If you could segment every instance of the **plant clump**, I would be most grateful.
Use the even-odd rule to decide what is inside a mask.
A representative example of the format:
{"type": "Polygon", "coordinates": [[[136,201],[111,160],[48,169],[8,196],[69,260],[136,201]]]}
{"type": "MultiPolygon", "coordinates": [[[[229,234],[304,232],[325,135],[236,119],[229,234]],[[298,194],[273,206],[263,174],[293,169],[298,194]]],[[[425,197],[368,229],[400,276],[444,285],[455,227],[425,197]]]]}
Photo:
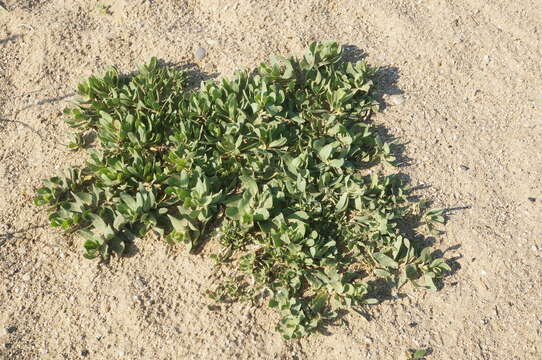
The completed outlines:
{"type": "Polygon", "coordinates": [[[429,225],[443,221],[442,210],[421,211],[422,206],[407,199],[405,186],[396,175],[382,175],[377,165],[394,163],[390,145],[382,140],[368,118],[377,107],[375,96],[376,70],[362,61],[353,64],[343,60],[340,45],[331,43],[312,43],[302,58],[275,57],[252,72],[240,71],[231,79],[205,83],[197,90],[187,89],[187,76],[183,71],[160,65],[154,58],[133,77],[122,77],[114,67],[101,77],[92,76],[77,87],[81,98],[75,107],[66,110],[67,123],[76,130],[71,148],[86,147],[90,132],[95,134],[98,144],[89,150],[85,166],[70,168],[65,175],[51,178],[37,192],[35,204],[51,206],[50,225],[69,231],[76,231],[84,240],[85,257],[106,259],[112,255],[122,255],[130,243],[152,231],[172,243],[182,243],[192,252],[199,252],[205,239],[212,238],[220,244],[222,250],[213,256],[219,266],[224,266],[231,274],[210,294],[217,301],[268,299],[270,306],[279,310],[282,316],[277,328],[286,338],[301,337],[319,330],[337,317],[337,309],[375,303],[381,282],[398,288],[408,281],[418,287],[436,289],[434,280],[451,269],[442,258],[433,259],[430,249],[402,230],[409,221],[429,225]]]}

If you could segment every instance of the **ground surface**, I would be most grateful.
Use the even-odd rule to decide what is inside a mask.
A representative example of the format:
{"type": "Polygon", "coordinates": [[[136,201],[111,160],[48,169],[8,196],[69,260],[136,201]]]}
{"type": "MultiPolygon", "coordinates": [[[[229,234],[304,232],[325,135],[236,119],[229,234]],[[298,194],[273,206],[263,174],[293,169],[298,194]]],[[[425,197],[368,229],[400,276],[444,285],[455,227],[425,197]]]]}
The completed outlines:
{"type": "Polygon", "coordinates": [[[538,0],[491,0],[211,1],[154,1],[102,0],[102,4],[111,6],[106,14],[97,9],[95,0],[8,0],[2,2],[9,12],[0,12],[0,359],[311,359],[398,359],[409,348],[432,348],[431,359],[540,359],[542,351],[542,28],[542,3],[538,0]],[[445,235],[435,243],[455,264],[455,270],[438,293],[405,289],[408,296],[370,308],[367,318],[353,312],[345,317],[347,325],[331,327],[329,335],[284,342],[273,329],[277,315],[270,310],[238,305],[219,311],[210,311],[204,291],[211,286],[212,262],[203,256],[188,256],[181,247],[173,248],[156,239],[137,243],[138,253],[105,266],[83,259],[80,244],[45,226],[47,213],[31,205],[31,195],[42,179],[81,159],[82,154],[68,152],[61,114],[79,80],[112,63],[128,73],[152,55],[180,66],[185,64],[201,78],[228,76],[238,67],[251,67],[274,54],[299,54],[309,41],[331,39],[347,45],[348,54],[385,68],[384,110],[373,119],[388,128],[390,135],[399,137],[410,165],[400,169],[436,206],[452,208],[445,235]],[[206,48],[207,56],[201,60],[194,57],[196,47],[206,48]],[[391,107],[393,94],[403,94],[405,102],[391,107]]]}

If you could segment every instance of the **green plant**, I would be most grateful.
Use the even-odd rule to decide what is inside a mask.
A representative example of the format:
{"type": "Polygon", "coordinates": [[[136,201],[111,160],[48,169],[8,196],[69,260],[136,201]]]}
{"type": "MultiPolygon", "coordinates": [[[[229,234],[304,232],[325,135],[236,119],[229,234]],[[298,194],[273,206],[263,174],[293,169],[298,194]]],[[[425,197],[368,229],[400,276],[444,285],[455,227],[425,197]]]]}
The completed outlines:
{"type": "Polygon", "coordinates": [[[100,14],[105,15],[111,15],[111,11],[110,10],[111,6],[106,5],[99,3],[96,4],[96,9],[98,10],[100,14]]]}
{"type": "Polygon", "coordinates": [[[425,358],[425,356],[429,354],[429,350],[427,349],[420,349],[416,350],[412,350],[408,352],[407,353],[407,358],[410,359],[421,359],[425,358]]]}
{"type": "MultiPolygon", "coordinates": [[[[188,92],[183,71],[161,66],[153,59],[131,78],[121,77],[114,68],[99,77],[91,77],[77,87],[81,99],[77,106],[66,110],[67,123],[77,131],[76,140],[91,132],[96,132],[100,147],[89,149],[89,159],[83,168],[70,169],[65,176],[52,178],[38,190],[35,204],[51,206],[50,224],[69,231],[77,231],[84,239],[85,256],[107,258],[112,254],[122,255],[129,244],[152,230],[171,243],[184,243],[192,253],[200,249],[204,238],[210,234],[222,245],[222,250],[212,257],[231,275],[210,294],[217,301],[270,299],[268,305],[281,311],[282,318],[277,328],[287,338],[304,336],[319,330],[337,317],[336,309],[377,303],[374,284],[380,279],[397,288],[408,282],[420,287],[436,289],[434,281],[450,269],[443,259],[432,259],[431,250],[400,232],[409,220],[422,225],[421,219],[440,220],[437,213],[422,213],[419,206],[409,201],[400,177],[375,171],[380,163],[393,164],[390,145],[378,137],[375,127],[366,120],[377,107],[374,96],[376,71],[364,62],[344,63],[338,43],[312,43],[301,59],[277,57],[259,66],[255,72],[239,71],[233,79],[204,83],[199,90],[188,92]]],[[[76,149],[85,144],[75,141],[76,149]]]]}

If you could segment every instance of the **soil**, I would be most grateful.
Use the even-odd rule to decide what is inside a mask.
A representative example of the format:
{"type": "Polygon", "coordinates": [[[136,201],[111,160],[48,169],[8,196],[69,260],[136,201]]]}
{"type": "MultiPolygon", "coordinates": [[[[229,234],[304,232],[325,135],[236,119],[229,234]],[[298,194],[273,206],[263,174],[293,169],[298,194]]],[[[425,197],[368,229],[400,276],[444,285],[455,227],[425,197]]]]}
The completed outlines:
{"type": "Polygon", "coordinates": [[[172,0],[156,1],[100,0],[105,9],[96,8],[97,1],[71,0],[3,0],[0,12],[0,359],[400,359],[408,349],[430,348],[428,359],[541,359],[542,347],[542,60],[542,2],[538,0],[366,0],[254,1],[172,0]],[[153,237],[138,242],[135,253],[106,265],[83,259],[80,241],[47,226],[47,212],[32,205],[31,199],[41,180],[83,159],[83,153],[72,153],[65,148],[67,130],[61,112],[71,99],[78,81],[113,64],[128,73],[151,56],[189,70],[197,81],[231,75],[236,68],[252,67],[274,54],[300,54],[310,41],[331,39],[344,44],[347,56],[364,59],[383,70],[382,110],[373,120],[388,129],[388,136],[399,138],[405,165],[399,168],[420,196],[432,199],[434,206],[450,209],[444,235],[433,240],[455,269],[437,293],[405,288],[404,294],[367,309],[365,314],[350,312],[326,334],[285,342],[273,328],[279,315],[265,307],[236,304],[211,311],[205,291],[213,286],[213,263],[208,257],[188,255],[181,246],[173,247],[153,237]]]}

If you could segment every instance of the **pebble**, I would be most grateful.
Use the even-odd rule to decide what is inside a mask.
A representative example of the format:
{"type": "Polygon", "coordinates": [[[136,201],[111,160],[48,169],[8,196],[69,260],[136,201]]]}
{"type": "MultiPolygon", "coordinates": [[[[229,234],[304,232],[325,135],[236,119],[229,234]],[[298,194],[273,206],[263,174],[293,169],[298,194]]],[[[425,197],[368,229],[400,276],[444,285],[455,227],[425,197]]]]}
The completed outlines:
{"type": "Polygon", "coordinates": [[[405,97],[402,95],[394,95],[390,96],[390,102],[394,105],[400,105],[405,102],[405,97]]]}
{"type": "Polygon", "coordinates": [[[532,245],[531,249],[536,252],[540,250],[539,249],[536,245],[532,245]]]}
{"type": "Polygon", "coordinates": [[[536,198],[532,197],[529,197],[528,199],[529,201],[534,203],[535,201],[536,203],[536,198]]]}
{"type": "Polygon", "coordinates": [[[486,65],[488,65],[491,60],[490,56],[489,55],[485,55],[483,58],[483,63],[486,65]]]}
{"type": "Polygon", "coordinates": [[[82,350],[81,352],[81,356],[84,357],[88,356],[89,355],[89,351],[85,349],[86,350],[82,350]]]}
{"type": "Polygon", "coordinates": [[[4,330],[9,334],[15,333],[17,331],[17,327],[13,326],[9,327],[4,330]]]}
{"type": "Polygon", "coordinates": [[[24,274],[22,278],[22,280],[26,282],[31,280],[31,278],[30,274],[26,273],[28,274],[24,274]]]}
{"type": "Polygon", "coordinates": [[[460,165],[460,169],[466,171],[470,169],[468,167],[464,165],[460,165]]]}
{"type": "Polygon", "coordinates": [[[195,53],[194,54],[196,59],[203,59],[207,54],[206,50],[204,48],[198,47],[195,51],[195,53]]]}
{"type": "Polygon", "coordinates": [[[139,276],[136,277],[137,284],[141,287],[145,287],[145,282],[143,278],[139,276]]]}

